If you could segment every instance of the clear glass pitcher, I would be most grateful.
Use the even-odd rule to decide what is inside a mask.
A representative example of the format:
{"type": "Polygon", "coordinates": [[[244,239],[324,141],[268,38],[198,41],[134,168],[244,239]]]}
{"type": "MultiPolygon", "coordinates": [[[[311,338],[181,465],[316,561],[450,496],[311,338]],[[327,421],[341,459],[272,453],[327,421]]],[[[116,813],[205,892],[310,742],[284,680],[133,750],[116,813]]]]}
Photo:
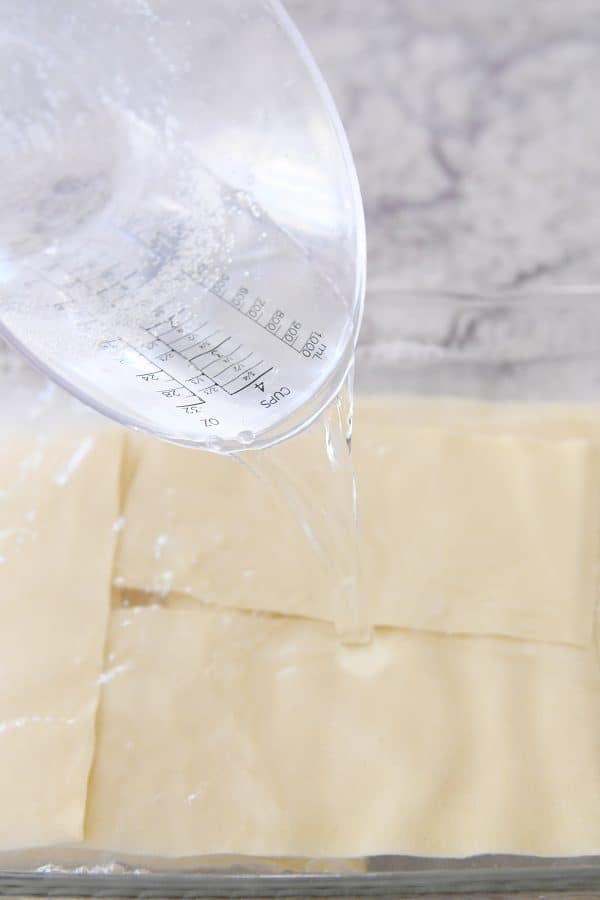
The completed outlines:
{"type": "Polygon", "coordinates": [[[54,379],[105,414],[168,439],[221,451],[265,446],[291,435],[312,421],[337,392],[351,365],[364,299],[365,247],[363,214],[357,180],[348,145],[331,97],[304,43],[278,0],[83,0],[75,5],[69,0],[0,0],[0,332],[54,379]]]}

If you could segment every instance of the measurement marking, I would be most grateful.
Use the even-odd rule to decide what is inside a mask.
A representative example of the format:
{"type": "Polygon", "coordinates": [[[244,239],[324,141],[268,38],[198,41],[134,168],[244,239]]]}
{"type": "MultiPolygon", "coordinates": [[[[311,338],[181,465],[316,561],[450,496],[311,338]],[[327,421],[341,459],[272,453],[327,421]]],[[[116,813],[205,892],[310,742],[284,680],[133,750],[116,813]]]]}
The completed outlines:
{"type": "Polygon", "coordinates": [[[193,349],[200,344],[207,341],[222,329],[217,329],[209,334],[202,337],[194,344],[186,348],[187,350],[193,349]]]}
{"type": "Polygon", "coordinates": [[[267,327],[268,323],[265,325],[260,325],[261,328],[266,331],[274,337],[278,339],[287,346],[296,352],[301,354],[301,350],[295,346],[299,334],[297,334],[293,341],[289,342],[285,340],[285,333],[287,333],[287,328],[284,332],[280,332],[280,325],[278,325],[276,330],[272,330],[267,327]]]}
{"type": "Polygon", "coordinates": [[[180,398],[180,391],[186,391],[188,396],[196,397],[197,396],[190,388],[183,386],[179,386],[175,387],[170,387],[161,389],[157,389],[157,392],[160,393],[167,398],[180,398]]]}
{"type": "MultiPolygon", "coordinates": [[[[182,389],[187,390],[193,395],[196,396],[194,392],[184,384],[177,379],[171,376],[169,380],[180,386],[182,389]]],[[[169,374],[169,373],[163,370],[164,374],[170,375],[169,374]]],[[[169,383],[169,381],[168,381],[164,383],[169,383]]],[[[160,393],[160,389],[158,389],[159,391],[160,393]]]]}
{"type": "MultiPolygon", "coordinates": [[[[166,350],[162,350],[158,355],[157,353],[156,359],[161,362],[166,362],[174,356],[178,352],[170,348],[166,350]]],[[[165,345],[168,347],[170,345],[165,345]]]]}
{"type": "Polygon", "coordinates": [[[274,366],[272,366],[254,378],[254,379],[231,393],[231,397],[249,387],[253,384],[258,380],[266,375],[273,370],[274,366]]]}
{"type": "Polygon", "coordinates": [[[156,323],[149,327],[144,328],[148,333],[152,334],[153,338],[158,336],[153,333],[155,329],[156,329],[170,321],[169,319],[165,319],[156,323]]]}
{"type": "Polygon", "coordinates": [[[137,374],[135,378],[141,379],[145,381],[156,381],[159,374],[163,372],[163,370],[159,368],[153,372],[143,373],[137,374]]]}
{"type": "MultiPolygon", "coordinates": [[[[201,402],[205,402],[192,389],[171,375],[162,368],[157,370],[170,377],[170,380],[178,384],[182,388],[187,391],[201,402]]],[[[146,355],[128,342],[123,339],[123,344],[131,350],[137,355],[146,360],[150,365],[155,365],[154,361],[149,359],[146,355]]]]}
{"type": "Polygon", "coordinates": [[[218,356],[215,356],[215,358],[211,360],[207,363],[204,365],[203,370],[204,371],[216,363],[218,364],[218,363],[222,362],[222,357],[218,356]]]}
{"type": "Polygon", "coordinates": [[[235,365],[238,365],[242,363],[254,354],[251,352],[244,357],[238,360],[233,361],[230,363],[223,369],[215,375],[215,378],[219,378],[230,368],[235,365]]]}
{"type": "Polygon", "coordinates": [[[280,340],[284,345],[289,347],[293,351],[301,354],[301,350],[292,344],[284,340],[282,335],[276,333],[270,330],[258,320],[262,314],[262,310],[255,316],[251,316],[241,308],[235,305],[223,295],[214,290],[210,285],[200,279],[196,279],[186,271],[185,274],[193,281],[199,284],[209,292],[232,308],[236,310],[247,319],[256,323],[258,327],[280,340]]]}
{"type": "MultiPolygon", "coordinates": [[[[188,404],[178,405],[177,404],[177,408],[186,409],[200,406],[206,403],[206,400],[202,399],[199,399],[198,402],[188,404]]],[[[198,395],[193,395],[196,396],[198,395]]]]}
{"type": "Polygon", "coordinates": [[[178,338],[172,342],[173,346],[179,342],[191,336],[196,336],[198,331],[207,325],[207,321],[197,327],[193,329],[184,335],[178,338]]]}
{"type": "Polygon", "coordinates": [[[157,355],[156,359],[166,362],[173,357],[173,355],[179,356],[180,358],[186,362],[189,362],[189,360],[182,352],[171,346],[167,341],[161,340],[161,341],[167,349],[162,351],[157,355]]]}
{"type": "MultiPolygon", "coordinates": [[[[171,332],[181,328],[194,318],[192,313],[191,315],[184,319],[180,321],[176,320],[175,324],[171,323],[170,327],[156,336],[162,339],[163,336],[171,332]]],[[[171,318],[176,319],[176,315],[171,318]]]]}
{"type": "Polygon", "coordinates": [[[192,364],[196,359],[209,353],[213,352],[218,349],[231,339],[229,336],[222,341],[220,343],[209,349],[200,353],[193,357],[186,360],[192,364]]]}
{"type": "MultiPolygon", "coordinates": [[[[191,363],[193,365],[192,360],[186,356],[167,341],[161,338],[155,338],[168,350],[161,350],[155,358],[162,362],[167,362],[174,355],[178,356],[187,363],[191,363]]],[[[202,354],[198,354],[198,356],[205,355],[223,344],[220,344],[215,347],[210,348],[202,354]]],[[[231,338],[227,338],[221,343],[224,343],[231,338]]],[[[207,339],[206,337],[201,343],[205,342],[207,339]]],[[[221,329],[217,329],[216,333],[221,329]]]]}
{"type": "Polygon", "coordinates": [[[260,366],[264,360],[261,359],[255,366],[251,365],[241,372],[236,374],[233,378],[221,385],[224,388],[236,380],[240,378],[254,367],[260,366]]]}
{"type": "MultiPolygon", "coordinates": [[[[169,331],[173,329],[172,320],[186,311],[186,307],[181,307],[177,312],[173,313],[164,320],[155,324],[149,328],[144,330],[147,330],[151,333],[163,325],[169,323],[169,328],[160,334],[165,334],[169,331]]],[[[160,335],[155,334],[154,337],[160,337],[160,335]]]]}
{"type": "MultiPolygon", "coordinates": [[[[224,357],[218,355],[204,367],[205,369],[209,366],[224,361],[224,357]]],[[[225,355],[229,361],[231,357],[239,350],[242,345],[238,343],[238,346],[232,351],[225,354],[225,355]]],[[[229,362],[226,368],[230,365],[233,365],[237,362],[234,360],[229,362]]]]}
{"type": "MultiPolygon", "coordinates": [[[[173,329],[185,338],[186,335],[182,333],[185,326],[190,327],[190,330],[193,334],[194,328],[189,326],[189,323],[193,323],[193,322],[196,317],[196,313],[192,312],[189,317],[186,318],[181,321],[177,321],[175,325],[174,323],[173,329]]],[[[179,340],[180,338],[175,339],[179,340]]]]}
{"type": "Polygon", "coordinates": [[[291,349],[298,353],[301,353],[301,350],[297,347],[295,345],[298,335],[295,337],[293,342],[289,342],[284,340],[284,334],[275,334],[274,336],[291,349]]]}
{"type": "MultiPolygon", "coordinates": [[[[237,353],[242,346],[242,343],[239,343],[236,348],[232,351],[228,352],[227,355],[230,359],[235,353],[237,353]]],[[[234,362],[236,361],[231,361],[234,362]]]]}

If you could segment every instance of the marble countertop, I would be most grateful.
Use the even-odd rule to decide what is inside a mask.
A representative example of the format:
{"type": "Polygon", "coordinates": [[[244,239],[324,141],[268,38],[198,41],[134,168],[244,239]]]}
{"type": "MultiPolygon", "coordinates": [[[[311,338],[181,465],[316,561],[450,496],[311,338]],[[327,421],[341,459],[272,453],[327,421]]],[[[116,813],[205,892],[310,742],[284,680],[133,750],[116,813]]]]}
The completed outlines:
{"type": "Polygon", "coordinates": [[[368,0],[287,0],[286,6],[306,38],[334,94],[354,152],[365,203],[369,249],[369,291],[394,285],[410,289],[499,289],[598,284],[600,274],[600,0],[368,0]]]}

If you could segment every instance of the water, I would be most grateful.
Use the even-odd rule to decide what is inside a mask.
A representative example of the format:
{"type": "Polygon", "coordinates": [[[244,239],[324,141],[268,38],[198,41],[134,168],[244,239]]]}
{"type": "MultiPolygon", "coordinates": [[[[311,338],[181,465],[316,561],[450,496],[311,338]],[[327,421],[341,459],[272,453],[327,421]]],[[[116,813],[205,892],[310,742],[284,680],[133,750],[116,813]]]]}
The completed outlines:
{"type": "MultiPolygon", "coordinates": [[[[238,456],[238,460],[260,479],[265,489],[275,493],[294,515],[319,567],[333,574],[333,596],[323,596],[323,618],[332,617],[341,640],[346,643],[361,644],[370,642],[371,632],[365,592],[362,584],[359,549],[359,529],[356,485],[351,452],[353,412],[353,372],[351,372],[342,390],[304,436],[297,437],[274,448],[238,456]],[[298,456],[291,444],[303,440],[306,445],[305,464],[298,465],[298,456]]],[[[324,583],[331,583],[330,579],[324,579],[324,583]]]]}

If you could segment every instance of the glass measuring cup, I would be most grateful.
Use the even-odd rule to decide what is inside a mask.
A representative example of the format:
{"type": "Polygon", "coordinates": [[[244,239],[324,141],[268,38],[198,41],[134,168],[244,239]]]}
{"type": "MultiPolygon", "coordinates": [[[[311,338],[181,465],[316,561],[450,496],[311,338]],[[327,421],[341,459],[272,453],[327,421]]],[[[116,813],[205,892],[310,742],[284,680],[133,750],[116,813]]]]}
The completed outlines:
{"type": "Polygon", "coordinates": [[[364,296],[365,256],[364,223],[356,175],[343,130],[326,87],[308,51],[278,0],[109,0],[79,3],[0,0],[0,260],[0,332],[44,371],[84,401],[121,422],[182,443],[220,450],[267,446],[298,431],[315,418],[341,386],[352,361],[364,296]]]}

